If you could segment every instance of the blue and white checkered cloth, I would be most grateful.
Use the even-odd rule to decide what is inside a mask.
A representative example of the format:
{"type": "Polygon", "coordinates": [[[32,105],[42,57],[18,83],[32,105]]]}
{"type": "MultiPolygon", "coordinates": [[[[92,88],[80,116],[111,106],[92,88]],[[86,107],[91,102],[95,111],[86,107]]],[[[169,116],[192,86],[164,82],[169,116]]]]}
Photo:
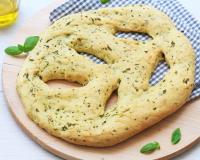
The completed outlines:
{"type": "MultiPolygon", "coordinates": [[[[108,3],[104,4],[100,4],[100,0],[68,0],[63,4],[52,11],[49,18],[52,23],[64,16],[73,13],[95,9],[103,7],[114,7],[131,5],[138,4],[145,4],[153,6],[167,14],[175,23],[177,28],[186,35],[189,39],[196,53],[196,72],[195,87],[191,95],[190,100],[200,96],[200,24],[177,0],[112,0],[108,3]]],[[[154,85],[162,79],[168,69],[166,62],[161,62],[155,70],[153,75],[150,81],[150,84],[154,85]]],[[[149,38],[146,34],[128,33],[120,33],[116,36],[126,38],[132,38],[138,40],[145,40],[149,38]]],[[[92,55],[84,53],[80,53],[89,58],[96,63],[105,63],[105,62],[92,55]]]]}

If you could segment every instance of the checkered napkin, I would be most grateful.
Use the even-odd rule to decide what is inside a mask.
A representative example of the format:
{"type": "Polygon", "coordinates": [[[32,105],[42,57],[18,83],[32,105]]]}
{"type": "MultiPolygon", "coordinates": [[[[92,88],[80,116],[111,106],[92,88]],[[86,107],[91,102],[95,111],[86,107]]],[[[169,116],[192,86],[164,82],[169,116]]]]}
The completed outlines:
{"type": "MultiPolygon", "coordinates": [[[[146,4],[151,5],[160,10],[166,13],[175,23],[178,29],[186,35],[189,39],[196,53],[196,72],[195,87],[191,95],[190,100],[200,96],[200,24],[182,5],[176,0],[112,0],[106,4],[101,4],[99,0],[67,0],[64,4],[53,10],[50,14],[50,20],[52,23],[64,16],[73,13],[95,9],[103,7],[111,7],[124,6],[136,4],[146,4]]],[[[157,83],[162,79],[169,68],[165,62],[161,62],[156,68],[150,81],[151,86],[157,83]]],[[[132,38],[138,40],[146,40],[150,37],[144,34],[132,33],[119,33],[115,36],[123,38],[132,38]]],[[[85,53],[79,53],[87,57],[96,63],[100,64],[105,62],[92,55],[85,53]]]]}

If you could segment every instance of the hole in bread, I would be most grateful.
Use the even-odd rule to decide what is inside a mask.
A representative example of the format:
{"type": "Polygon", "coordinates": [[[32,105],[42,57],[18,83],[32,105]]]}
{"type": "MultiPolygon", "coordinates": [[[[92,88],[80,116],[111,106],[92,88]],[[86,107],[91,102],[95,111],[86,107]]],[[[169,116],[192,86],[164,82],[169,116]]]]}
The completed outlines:
{"type": "Polygon", "coordinates": [[[72,82],[64,80],[49,80],[51,81],[47,81],[46,83],[49,87],[56,88],[64,88],[68,89],[73,88],[77,88],[82,87],[82,85],[78,83],[74,82],[72,82]]]}
{"type": "Polygon", "coordinates": [[[164,60],[162,61],[160,61],[156,67],[153,73],[149,82],[151,86],[154,86],[155,85],[162,80],[169,69],[169,67],[166,61],[164,60]]]}
{"type": "Polygon", "coordinates": [[[145,41],[150,40],[153,38],[151,36],[146,33],[132,32],[119,32],[115,34],[116,37],[121,38],[126,38],[133,39],[139,41],[145,41]]]}
{"type": "Polygon", "coordinates": [[[94,55],[88,53],[82,52],[77,52],[81,55],[82,55],[87,58],[91,61],[97,64],[107,64],[104,60],[99,58],[94,55]]]}
{"type": "Polygon", "coordinates": [[[105,106],[105,112],[107,110],[117,103],[118,99],[118,94],[116,89],[115,92],[114,90],[108,99],[105,106]]]}

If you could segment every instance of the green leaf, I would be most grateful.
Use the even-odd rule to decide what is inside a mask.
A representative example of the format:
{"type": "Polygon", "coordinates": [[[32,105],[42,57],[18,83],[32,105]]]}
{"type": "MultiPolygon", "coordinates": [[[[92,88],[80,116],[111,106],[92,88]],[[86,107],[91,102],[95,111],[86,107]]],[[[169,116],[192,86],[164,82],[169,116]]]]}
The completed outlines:
{"type": "Polygon", "coordinates": [[[9,54],[7,55],[12,55],[13,56],[21,54],[23,51],[21,50],[16,46],[11,46],[5,49],[5,53],[9,54]]]}
{"type": "Polygon", "coordinates": [[[19,44],[18,45],[19,51],[20,49],[23,53],[24,52],[24,48],[23,45],[19,44]]]}
{"type": "Polygon", "coordinates": [[[140,149],[140,152],[146,154],[150,153],[158,149],[160,149],[160,147],[159,143],[155,141],[156,142],[152,142],[145,145],[140,149]]]}
{"type": "Polygon", "coordinates": [[[26,38],[23,49],[25,51],[23,52],[28,52],[34,49],[37,44],[39,40],[39,37],[37,36],[32,36],[27,38],[26,38]]]}
{"type": "Polygon", "coordinates": [[[171,139],[172,144],[177,144],[181,139],[181,133],[180,128],[178,128],[174,130],[172,134],[171,139]]]}
{"type": "Polygon", "coordinates": [[[110,0],[100,0],[102,4],[108,3],[110,0]]]}

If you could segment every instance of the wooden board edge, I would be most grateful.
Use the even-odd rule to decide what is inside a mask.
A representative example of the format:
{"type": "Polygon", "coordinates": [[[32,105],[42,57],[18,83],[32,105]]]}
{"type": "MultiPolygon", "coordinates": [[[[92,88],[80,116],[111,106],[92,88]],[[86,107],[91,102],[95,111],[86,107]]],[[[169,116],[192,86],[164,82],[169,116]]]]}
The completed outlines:
{"type": "MultiPolygon", "coordinates": [[[[3,93],[6,100],[6,102],[9,107],[8,107],[15,120],[22,130],[32,139],[33,139],[33,141],[37,142],[41,147],[54,154],[65,159],[72,160],[77,160],[79,159],[74,159],[74,157],[67,156],[61,152],[50,147],[49,146],[38,139],[28,130],[23,125],[17,117],[17,116],[12,110],[10,107],[9,100],[8,100],[5,92],[4,92],[3,93]]],[[[186,151],[196,144],[200,141],[200,139],[199,137],[196,139],[188,145],[175,152],[160,159],[158,160],[163,160],[170,159],[177,156],[186,151]]],[[[3,63],[2,71],[6,65],[10,65],[15,67],[19,67],[21,66],[17,66],[10,64],[3,63]]],[[[5,77],[3,73],[3,70],[2,72],[2,84],[4,84],[5,79],[4,79],[5,77]]],[[[4,86],[5,85],[1,85],[3,86],[3,91],[4,91],[4,86]]],[[[62,0],[56,0],[59,1],[64,1],[62,0]]]]}
{"type": "MultiPolygon", "coordinates": [[[[15,112],[14,113],[10,106],[11,105],[8,98],[7,94],[10,94],[6,92],[5,87],[6,79],[4,71],[6,67],[13,67],[19,69],[19,66],[16,66],[7,64],[3,64],[2,69],[2,78],[3,88],[4,92],[3,93],[6,100],[6,104],[8,105],[9,110],[13,116],[15,120],[20,127],[29,137],[43,148],[52,153],[64,159],[71,160],[81,160],[78,158],[76,158],[69,155],[65,154],[54,148],[53,148],[39,139],[28,129],[23,124],[18,117],[15,112]]],[[[175,152],[167,155],[163,157],[158,159],[159,160],[163,160],[170,159],[177,156],[186,151],[196,144],[200,141],[200,137],[199,137],[195,139],[191,143],[186,146],[185,146],[179,150],[178,150],[175,152]]]]}
{"type": "Polygon", "coordinates": [[[199,143],[200,143],[200,137],[199,137],[196,139],[188,145],[183,148],[182,148],[179,150],[178,150],[175,152],[171,154],[161,158],[162,159],[156,159],[159,160],[169,160],[178,156],[185,152],[190,150],[191,148],[192,150],[192,146],[193,147],[199,143]]]}

